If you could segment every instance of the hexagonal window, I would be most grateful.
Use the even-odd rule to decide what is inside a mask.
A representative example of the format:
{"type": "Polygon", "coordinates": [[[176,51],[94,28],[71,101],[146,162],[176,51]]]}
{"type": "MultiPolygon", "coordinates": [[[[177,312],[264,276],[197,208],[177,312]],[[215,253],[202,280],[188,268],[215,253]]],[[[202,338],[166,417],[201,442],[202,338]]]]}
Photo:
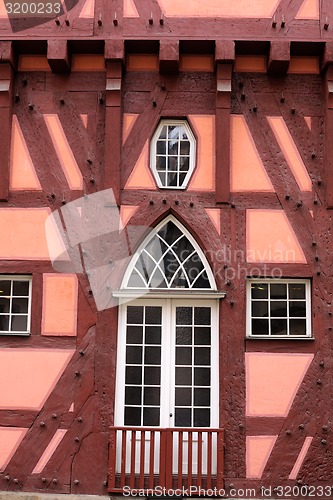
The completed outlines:
{"type": "Polygon", "coordinates": [[[187,121],[183,120],[169,120],[163,119],[160,122],[151,140],[151,168],[157,184],[160,188],[173,189],[185,189],[187,186],[195,166],[196,148],[196,141],[193,133],[187,121]]]}

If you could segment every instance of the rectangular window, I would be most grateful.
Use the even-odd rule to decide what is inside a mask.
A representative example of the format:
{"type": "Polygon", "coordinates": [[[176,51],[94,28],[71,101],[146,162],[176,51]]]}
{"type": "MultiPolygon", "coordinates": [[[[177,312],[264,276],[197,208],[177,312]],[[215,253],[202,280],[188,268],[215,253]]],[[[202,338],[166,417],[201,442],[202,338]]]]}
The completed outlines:
{"type": "Polygon", "coordinates": [[[247,289],[247,337],[256,338],[307,338],[311,337],[311,293],[310,280],[285,280],[281,279],[275,280],[266,280],[256,279],[254,280],[248,280],[247,289]]]}
{"type": "Polygon", "coordinates": [[[26,276],[0,275],[0,335],[29,335],[30,331],[31,290],[31,276],[26,276]]]}

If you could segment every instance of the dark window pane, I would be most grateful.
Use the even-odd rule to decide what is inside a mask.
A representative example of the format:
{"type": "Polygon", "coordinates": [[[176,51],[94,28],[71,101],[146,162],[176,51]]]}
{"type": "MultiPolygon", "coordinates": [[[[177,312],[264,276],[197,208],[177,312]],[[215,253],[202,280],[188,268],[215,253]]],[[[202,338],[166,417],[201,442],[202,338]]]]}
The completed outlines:
{"type": "Polygon", "coordinates": [[[13,298],[12,301],[12,313],[27,313],[28,311],[28,298],[13,298]]]}
{"type": "Polygon", "coordinates": [[[197,345],[210,345],[211,343],[211,328],[205,327],[195,327],[194,330],[194,344],[197,345]]]}
{"type": "Polygon", "coordinates": [[[166,155],[166,141],[157,141],[156,152],[158,154],[166,155]]]}
{"type": "Polygon", "coordinates": [[[160,385],[161,373],[161,368],[159,367],[145,367],[144,370],[144,384],[147,385],[160,385]]]}
{"type": "Polygon", "coordinates": [[[161,362],[161,347],[145,347],[145,359],[144,357],[145,364],[159,365],[161,362]]]}
{"type": "Polygon", "coordinates": [[[190,282],[194,282],[203,269],[204,267],[202,262],[197,253],[196,253],[184,263],[184,268],[188,277],[190,282]]]}
{"type": "Polygon", "coordinates": [[[179,139],[179,132],[183,129],[178,125],[169,125],[168,128],[168,138],[171,139],[179,139]]]}
{"type": "Polygon", "coordinates": [[[252,301],[252,316],[255,317],[268,317],[268,301],[252,301]]]}
{"type": "Polygon", "coordinates": [[[176,324],[179,325],[191,325],[192,323],[192,314],[193,308],[191,307],[177,307],[176,310],[176,324]]]}
{"type": "Polygon", "coordinates": [[[270,313],[272,317],[287,317],[287,301],[278,301],[274,302],[270,302],[270,313]]]}
{"type": "Polygon", "coordinates": [[[271,284],[270,287],[270,298],[273,299],[286,299],[287,297],[287,284],[271,284]]]}
{"type": "Polygon", "coordinates": [[[128,384],[141,384],[142,382],[142,367],[128,366],[126,369],[125,383],[128,384]]]}
{"type": "Polygon", "coordinates": [[[129,287],[138,288],[140,288],[145,287],[146,281],[143,280],[143,279],[135,269],[134,269],[130,277],[128,284],[129,287]]]}
{"type": "Polygon", "coordinates": [[[188,141],[181,141],[180,144],[180,154],[183,155],[189,155],[190,153],[190,142],[188,141]]]}
{"type": "Polygon", "coordinates": [[[149,285],[150,288],[167,288],[167,284],[165,280],[164,276],[161,272],[160,269],[157,268],[154,272],[154,273],[151,277],[151,279],[149,285]]]}
{"type": "Polygon", "coordinates": [[[9,312],[10,304],[10,299],[2,298],[1,299],[1,294],[0,297],[0,313],[2,313],[9,312]]]}
{"type": "Polygon", "coordinates": [[[176,365],[191,365],[192,363],[192,348],[181,347],[177,347],[176,350],[176,365]]]}
{"type": "Polygon", "coordinates": [[[166,225],[162,227],[158,233],[170,246],[174,242],[181,236],[182,236],[182,233],[178,227],[171,221],[169,221],[166,225]]]}
{"type": "Polygon", "coordinates": [[[124,418],[124,424],[127,425],[140,426],[141,424],[141,408],[139,407],[126,407],[125,405],[124,418]]]}
{"type": "Polygon", "coordinates": [[[166,169],[166,157],[162,156],[157,156],[156,159],[156,166],[157,170],[165,171],[166,169]]]}
{"type": "Polygon", "coordinates": [[[194,405],[197,406],[210,406],[210,389],[199,388],[195,388],[194,391],[194,405]]]}
{"type": "Polygon", "coordinates": [[[131,386],[126,386],[125,391],[125,404],[130,405],[141,405],[142,389],[141,387],[131,386]]]}
{"type": "Polygon", "coordinates": [[[177,387],[175,390],[175,405],[178,406],[191,406],[192,402],[192,397],[191,392],[192,394],[192,389],[190,388],[183,388],[177,387]]]}
{"type": "Polygon", "coordinates": [[[159,326],[146,326],[145,331],[145,343],[148,344],[161,344],[161,327],[159,326]]]}
{"type": "Polygon", "coordinates": [[[177,159],[178,151],[178,145],[179,145],[178,141],[170,140],[172,141],[168,141],[168,154],[169,156],[174,155],[177,159]]]}
{"type": "MultiPolygon", "coordinates": [[[[27,281],[15,281],[14,279],[13,284],[13,295],[18,296],[28,296],[29,294],[29,282],[27,281]]],[[[1,290],[1,286],[0,288],[1,290]]]]}
{"type": "Polygon", "coordinates": [[[205,270],[196,280],[193,285],[193,288],[198,289],[206,289],[211,288],[208,276],[205,270]]]}
{"type": "Polygon", "coordinates": [[[158,387],[145,387],[144,390],[144,405],[150,405],[159,406],[160,404],[160,388],[158,387]]]}
{"type": "Polygon", "coordinates": [[[126,364],[141,364],[142,362],[142,348],[141,346],[135,347],[137,346],[127,346],[126,351],[126,364]]]}
{"type": "Polygon", "coordinates": [[[171,172],[176,172],[178,169],[178,158],[174,156],[169,156],[168,159],[168,171],[171,172]]]}
{"type": "Polygon", "coordinates": [[[126,340],[127,344],[142,344],[143,340],[143,327],[141,326],[129,326],[127,327],[127,331],[126,340]]]}
{"type": "Polygon", "coordinates": [[[187,172],[189,169],[189,157],[180,157],[179,164],[180,171],[185,172],[187,172]]]}
{"type": "Polygon", "coordinates": [[[195,408],[194,411],[194,426],[197,427],[209,427],[210,425],[210,410],[208,409],[195,408]]]}
{"type": "Polygon", "coordinates": [[[293,283],[295,284],[289,284],[289,298],[292,299],[305,299],[305,284],[297,283],[293,283]]]}
{"type": "Polygon", "coordinates": [[[304,319],[291,319],[289,323],[289,327],[290,329],[289,334],[292,335],[306,335],[306,320],[304,319]]]}
{"type": "Polygon", "coordinates": [[[166,186],[166,174],[162,172],[158,172],[158,175],[160,179],[160,183],[161,181],[162,186],[166,186]]]}
{"type": "Polygon", "coordinates": [[[143,307],[141,306],[127,306],[127,324],[142,324],[143,322],[143,307]]]}
{"type": "Polygon", "coordinates": [[[15,316],[15,315],[11,317],[11,329],[12,331],[21,332],[26,332],[27,330],[27,316],[15,316]]]}
{"type": "Polygon", "coordinates": [[[175,172],[176,173],[171,173],[167,174],[167,185],[170,186],[177,186],[177,173],[175,172]]]}
{"type": "Polygon", "coordinates": [[[194,364],[197,365],[210,365],[210,348],[207,348],[199,347],[194,349],[194,364]]]}
{"type": "Polygon", "coordinates": [[[159,136],[159,139],[166,139],[167,135],[167,127],[165,124],[162,128],[161,132],[159,136]]]}
{"type": "Polygon", "coordinates": [[[285,319],[273,319],[275,320],[271,320],[271,334],[274,335],[287,335],[287,320],[285,319]]]}
{"type": "Polygon", "coordinates": [[[192,385],[192,369],[190,368],[176,367],[175,371],[176,373],[175,381],[176,385],[184,386],[188,385],[192,385]]]}
{"type": "Polygon", "coordinates": [[[211,323],[211,308],[209,307],[195,307],[194,312],[194,324],[197,325],[210,325],[211,323]]]}
{"type": "Polygon", "coordinates": [[[145,407],[143,409],[143,425],[148,426],[159,426],[160,424],[160,410],[159,408],[145,407]]]}
{"type": "Polygon", "coordinates": [[[0,331],[9,331],[9,316],[7,315],[0,315],[0,331]]]}
{"type": "Polygon", "coordinates": [[[161,325],[162,313],[162,307],[157,307],[149,306],[145,308],[146,313],[145,320],[146,325],[147,324],[154,324],[161,325]]]}
{"type": "Polygon", "coordinates": [[[252,319],[252,335],[268,335],[269,333],[269,327],[268,320],[264,319],[259,319],[261,320],[256,319],[252,319]]]}
{"type": "Polygon", "coordinates": [[[179,184],[181,187],[184,183],[186,175],[186,173],[180,173],[179,176],[179,184]]]}
{"type": "Polygon", "coordinates": [[[194,371],[194,385],[197,386],[209,386],[211,377],[210,376],[211,371],[210,368],[195,368],[194,371]]]}
{"type": "Polygon", "coordinates": [[[189,408],[176,408],[175,411],[175,426],[180,427],[190,427],[192,426],[191,419],[191,409],[189,408]]]}
{"type": "Polygon", "coordinates": [[[289,308],[289,316],[292,317],[306,317],[306,302],[304,301],[290,301],[289,308]]]}
{"type": "Polygon", "coordinates": [[[252,283],[251,286],[251,297],[254,299],[267,299],[268,297],[268,284],[260,283],[252,283]]]}
{"type": "Polygon", "coordinates": [[[176,344],[179,345],[191,345],[192,343],[192,328],[190,327],[176,327],[176,344]]]}

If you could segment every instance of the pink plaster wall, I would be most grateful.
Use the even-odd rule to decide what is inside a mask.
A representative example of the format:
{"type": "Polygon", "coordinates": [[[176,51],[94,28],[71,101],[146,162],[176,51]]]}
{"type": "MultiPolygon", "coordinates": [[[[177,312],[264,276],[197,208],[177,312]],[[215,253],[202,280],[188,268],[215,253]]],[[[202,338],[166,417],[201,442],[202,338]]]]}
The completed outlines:
{"type": "Polygon", "coordinates": [[[219,234],[221,234],[221,225],[220,221],[221,213],[220,209],[205,209],[205,210],[210,218],[218,233],[219,234]]]}
{"type": "Polygon", "coordinates": [[[32,474],[37,474],[41,473],[48,462],[58,447],[68,430],[64,429],[58,429],[55,433],[46,449],[45,450],[37,464],[32,472],[32,474]]]}
{"type": "Polygon", "coordinates": [[[250,131],[248,127],[244,116],[240,115],[231,115],[231,191],[237,192],[274,192],[274,189],[269,178],[256,147],[250,131]]]}
{"type": "Polygon", "coordinates": [[[260,479],[278,436],[275,435],[271,436],[246,436],[246,477],[253,479],[260,479]]]}
{"type": "Polygon", "coordinates": [[[244,18],[271,17],[276,9],[280,0],[251,0],[251,3],[247,0],[193,0],[189,1],[169,0],[159,0],[159,4],[166,16],[211,17],[236,17],[244,18]]]}
{"type": "Polygon", "coordinates": [[[300,469],[303,463],[309,448],[312,442],[313,438],[314,437],[306,437],[301,450],[297,459],[289,476],[289,479],[294,480],[296,479],[300,469]]]}
{"type": "MultiPolygon", "coordinates": [[[[0,208],[0,234],[7,236],[0,239],[0,259],[27,260],[49,260],[49,255],[45,231],[45,223],[47,218],[50,213],[50,209],[46,208],[0,208]]],[[[60,243],[55,232],[50,231],[50,237],[55,247],[59,247],[60,243]]]]}
{"type": "Polygon", "coordinates": [[[304,0],[302,4],[295,17],[295,19],[304,19],[315,20],[319,19],[319,0],[304,0]]]}
{"type": "Polygon", "coordinates": [[[58,115],[54,114],[45,114],[44,119],[46,124],[52,141],[63,171],[67,180],[70,189],[77,190],[81,190],[83,187],[83,180],[81,172],[77,164],[72,151],[70,147],[60,121],[58,115]]]}
{"type": "Polygon", "coordinates": [[[0,385],[0,409],[17,409],[40,410],[55,386],[71,358],[75,350],[63,349],[2,348],[0,350],[0,379],[2,382],[0,385]]]}
{"type": "Polygon", "coordinates": [[[120,210],[120,220],[122,227],[119,228],[120,230],[127,225],[127,224],[130,219],[135,213],[139,207],[137,206],[131,206],[121,205],[120,210]]]}
{"type": "Polygon", "coordinates": [[[123,116],[123,144],[124,144],[129,135],[136,120],[139,115],[137,114],[133,114],[125,113],[123,116]]]}
{"type": "Polygon", "coordinates": [[[286,263],[307,263],[305,256],[289,221],[283,210],[264,210],[250,209],[246,211],[246,232],[247,262],[286,263]]]}
{"type": "Polygon", "coordinates": [[[313,354],[273,353],[258,353],[253,352],[245,354],[246,371],[246,416],[286,417],[292,404],[293,400],[300,385],[308,369],[313,358],[313,354]]]}
{"type": "Polygon", "coordinates": [[[94,17],[94,13],[95,1],[93,0],[86,0],[86,1],[80,13],[79,17],[82,18],[92,18],[94,17]]]}
{"type": "Polygon", "coordinates": [[[43,274],[43,300],[42,323],[42,335],[59,336],[75,336],[77,329],[77,311],[78,289],[78,283],[76,275],[70,274],[43,274]]]}
{"type": "Polygon", "coordinates": [[[133,0],[124,0],[124,9],[123,13],[124,17],[130,17],[135,18],[140,17],[136,8],[133,0]]]}
{"type": "Polygon", "coordinates": [[[156,190],[157,186],[154,180],[151,172],[149,168],[149,143],[147,140],[139,158],[125,186],[125,189],[149,189],[156,190]]]}
{"type": "Polygon", "coordinates": [[[19,123],[16,115],[13,115],[12,120],[11,154],[10,155],[10,190],[40,190],[42,189],[40,184],[27,146],[19,123]]]}
{"type": "Polygon", "coordinates": [[[4,470],[22,441],[28,430],[29,429],[24,428],[6,427],[0,427],[0,472],[4,470]]]}
{"type": "Polygon", "coordinates": [[[209,115],[189,115],[190,123],[194,130],[194,132],[197,137],[197,164],[193,175],[189,182],[188,191],[206,191],[210,192],[215,190],[215,116],[209,115]]]}

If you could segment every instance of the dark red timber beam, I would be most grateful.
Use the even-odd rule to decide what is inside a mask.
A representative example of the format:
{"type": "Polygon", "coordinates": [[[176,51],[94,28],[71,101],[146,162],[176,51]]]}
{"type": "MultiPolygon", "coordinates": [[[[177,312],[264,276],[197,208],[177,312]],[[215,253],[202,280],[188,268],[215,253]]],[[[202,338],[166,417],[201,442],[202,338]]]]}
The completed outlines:
{"type": "Polygon", "coordinates": [[[327,42],[325,48],[323,60],[323,68],[325,72],[325,104],[326,102],[325,111],[325,166],[326,188],[326,200],[327,208],[333,209],[333,143],[332,139],[333,135],[333,42],[327,42]]]}

